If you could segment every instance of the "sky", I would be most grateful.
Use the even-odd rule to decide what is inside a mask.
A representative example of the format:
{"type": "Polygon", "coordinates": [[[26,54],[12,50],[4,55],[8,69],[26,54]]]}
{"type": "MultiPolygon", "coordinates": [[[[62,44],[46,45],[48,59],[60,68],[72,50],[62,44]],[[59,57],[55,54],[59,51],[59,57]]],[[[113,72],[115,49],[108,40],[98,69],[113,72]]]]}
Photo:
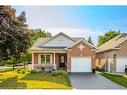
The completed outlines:
{"type": "Polygon", "coordinates": [[[27,22],[30,28],[40,28],[49,32],[53,34],[51,35],[54,35],[60,32],[63,32],[71,36],[79,37],[83,37],[87,40],[89,36],[91,36],[94,43],[97,44],[98,36],[101,35],[110,30],[114,30],[116,31],[120,30],[122,32],[127,32],[127,6],[14,6],[12,7],[16,9],[16,15],[18,15],[23,11],[25,11],[26,12],[27,22]]]}

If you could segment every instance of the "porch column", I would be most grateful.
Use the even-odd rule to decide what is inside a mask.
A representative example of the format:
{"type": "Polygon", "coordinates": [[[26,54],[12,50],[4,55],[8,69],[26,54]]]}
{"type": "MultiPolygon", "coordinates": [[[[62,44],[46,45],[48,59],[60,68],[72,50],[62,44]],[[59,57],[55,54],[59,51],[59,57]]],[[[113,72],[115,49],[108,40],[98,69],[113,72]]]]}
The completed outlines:
{"type": "Polygon", "coordinates": [[[45,65],[46,63],[46,53],[44,54],[45,60],[45,65]]]}
{"type": "Polygon", "coordinates": [[[32,64],[30,68],[30,69],[34,70],[34,53],[32,51],[32,64]]]}
{"type": "Polygon", "coordinates": [[[54,61],[53,65],[55,70],[56,70],[56,66],[55,59],[55,51],[54,53],[54,61]]]}

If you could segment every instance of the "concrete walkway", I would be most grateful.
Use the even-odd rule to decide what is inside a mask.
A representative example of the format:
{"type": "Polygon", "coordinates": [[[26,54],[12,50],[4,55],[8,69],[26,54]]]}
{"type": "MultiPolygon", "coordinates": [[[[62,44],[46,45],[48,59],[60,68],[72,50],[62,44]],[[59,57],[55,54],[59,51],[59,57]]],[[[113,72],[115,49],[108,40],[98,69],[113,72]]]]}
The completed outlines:
{"type": "Polygon", "coordinates": [[[102,76],[96,73],[97,74],[87,73],[73,73],[69,75],[71,83],[75,90],[76,89],[125,89],[125,88],[117,84],[102,76]]]}

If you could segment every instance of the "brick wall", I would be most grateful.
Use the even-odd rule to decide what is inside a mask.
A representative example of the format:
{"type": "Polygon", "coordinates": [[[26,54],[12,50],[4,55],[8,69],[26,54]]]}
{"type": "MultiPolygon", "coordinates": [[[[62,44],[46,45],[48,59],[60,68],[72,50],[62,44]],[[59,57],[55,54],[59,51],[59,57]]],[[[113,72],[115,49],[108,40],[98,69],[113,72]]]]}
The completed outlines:
{"type": "Polygon", "coordinates": [[[91,63],[93,69],[95,66],[95,52],[91,50],[91,48],[89,46],[82,42],[81,42],[77,44],[70,49],[67,50],[67,71],[70,72],[71,70],[71,56],[82,56],[91,57],[91,58],[92,62],[91,60],[92,64],[91,63]],[[79,46],[81,43],[84,47],[82,51],[80,50],[79,46]]]}
{"type": "Polygon", "coordinates": [[[38,53],[34,53],[34,64],[38,64],[38,53]]]}

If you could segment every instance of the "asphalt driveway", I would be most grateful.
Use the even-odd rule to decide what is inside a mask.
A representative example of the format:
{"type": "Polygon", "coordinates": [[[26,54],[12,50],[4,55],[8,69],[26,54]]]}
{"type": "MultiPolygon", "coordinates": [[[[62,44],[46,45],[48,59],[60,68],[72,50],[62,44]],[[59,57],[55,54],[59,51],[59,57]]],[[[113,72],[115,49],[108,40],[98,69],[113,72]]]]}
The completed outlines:
{"type": "Polygon", "coordinates": [[[125,88],[117,84],[102,76],[96,73],[97,74],[87,73],[72,73],[69,75],[71,83],[75,90],[76,89],[125,89],[125,88]]]}

